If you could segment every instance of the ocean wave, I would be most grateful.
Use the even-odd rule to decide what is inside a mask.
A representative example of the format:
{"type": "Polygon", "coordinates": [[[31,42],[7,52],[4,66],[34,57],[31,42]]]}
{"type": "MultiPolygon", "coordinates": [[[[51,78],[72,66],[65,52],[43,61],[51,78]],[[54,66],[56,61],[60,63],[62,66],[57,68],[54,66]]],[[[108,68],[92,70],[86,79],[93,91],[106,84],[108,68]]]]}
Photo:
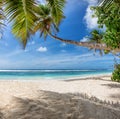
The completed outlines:
{"type": "Polygon", "coordinates": [[[28,70],[0,70],[0,72],[64,72],[62,71],[67,72],[81,72],[94,71],[98,71],[96,70],[73,70],[75,69],[71,70],[65,70],[67,69],[61,70],[42,70],[36,69],[30,70],[32,69],[28,70]]]}

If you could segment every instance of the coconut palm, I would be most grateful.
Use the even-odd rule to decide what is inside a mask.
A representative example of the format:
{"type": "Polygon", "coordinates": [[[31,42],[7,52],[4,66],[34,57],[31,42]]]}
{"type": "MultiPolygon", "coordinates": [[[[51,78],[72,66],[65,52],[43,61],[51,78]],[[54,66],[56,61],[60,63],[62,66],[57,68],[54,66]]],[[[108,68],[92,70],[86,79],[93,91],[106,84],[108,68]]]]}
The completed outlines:
{"type": "MultiPolygon", "coordinates": [[[[37,15],[39,19],[36,21],[35,26],[33,32],[34,34],[36,31],[40,31],[40,36],[44,35],[45,39],[47,35],[48,35],[57,40],[70,44],[72,44],[85,47],[98,49],[102,49],[111,50],[104,45],[106,44],[102,44],[99,42],[100,43],[96,42],[97,43],[89,42],[80,42],[72,40],[68,40],[60,38],[61,37],[56,36],[56,32],[58,32],[59,31],[58,26],[59,26],[58,22],[55,21],[54,18],[52,11],[51,6],[47,5],[39,5],[39,10],[37,11],[37,15]]],[[[64,15],[61,17],[64,18],[64,15]]],[[[60,20],[61,22],[61,19],[60,20]]]]}
{"type": "Polygon", "coordinates": [[[0,31],[3,25],[4,25],[3,22],[5,18],[3,10],[3,3],[4,2],[0,1],[0,31]]]}
{"type": "Polygon", "coordinates": [[[1,39],[3,35],[3,30],[5,29],[3,29],[5,25],[4,23],[5,17],[3,10],[3,3],[5,2],[1,1],[0,2],[0,39],[1,39]]]}
{"type": "MultiPolygon", "coordinates": [[[[33,30],[34,26],[39,19],[40,22],[41,20],[43,24],[42,24],[38,26],[44,26],[44,23],[48,22],[47,23],[47,25],[49,24],[48,23],[51,19],[51,17],[45,18],[44,17],[40,12],[42,12],[44,8],[45,15],[46,14],[48,10],[46,6],[46,8],[41,5],[39,7],[39,4],[35,1],[37,0],[4,0],[5,4],[5,12],[9,22],[12,22],[12,33],[19,39],[20,39],[23,44],[24,48],[25,47],[28,40],[33,30]],[[42,17],[40,16],[41,14],[42,16],[42,17]],[[37,17],[39,16],[39,18],[37,17]],[[41,9],[38,9],[39,8],[41,9]],[[39,12],[39,15],[38,14],[39,12]],[[44,18],[44,21],[43,20],[44,18]]],[[[47,4],[48,7],[50,8],[52,17],[54,19],[52,19],[56,25],[59,25],[63,17],[64,19],[63,10],[65,4],[65,0],[46,0],[47,4]]],[[[47,34],[45,29],[41,29],[44,30],[40,33],[46,35],[47,34]]],[[[49,26],[46,27],[48,28],[49,26]]]]}
{"type": "MultiPolygon", "coordinates": [[[[96,44],[97,43],[102,44],[103,42],[103,32],[99,30],[94,30],[91,32],[91,36],[89,38],[89,42],[96,44]]],[[[90,50],[94,50],[95,52],[98,51],[99,51],[100,55],[103,55],[103,50],[101,49],[94,48],[90,48],[90,50]]]]}
{"type": "MultiPolygon", "coordinates": [[[[39,3],[34,0],[4,0],[5,6],[4,4],[5,11],[8,21],[12,23],[12,32],[22,43],[25,49],[26,44],[29,39],[31,34],[32,34],[39,30],[42,37],[43,34],[46,39],[47,35],[49,35],[50,36],[57,40],[67,43],[85,47],[92,48],[107,50],[111,50],[111,48],[109,48],[104,44],[99,43],[81,42],[76,41],[72,40],[68,40],[60,38],[57,35],[56,37],[56,32],[60,31],[58,29],[58,28],[61,21],[64,17],[63,11],[65,4],[65,0],[46,0],[46,4],[44,5],[39,5],[39,3]]],[[[118,48],[117,50],[119,50],[118,48]]]]}
{"type": "Polygon", "coordinates": [[[120,5],[120,0],[97,0],[99,1],[99,5],[104,7],[108,7],[114,2],[120,5]]]}
{"type": "Polygon", "coordinates": [[[36,21],[36,17],[35,12],[34,12],[38,5],[37,4],[35,0],[5,0],[5,12],[9,22],[12,22],[12,33],[19,39],[20,39],[23,44],[24,48],[25,47],[28,39],[29,39],[32,29],[32,28],[34,24],[35,19],[36,21]]]}
{"type": "Polygon", "coordinates": [[[58,25],[60,24],[61,20],[65,17],[64,14],[63,10],[65,6],[66,0],[45,0],[47,1],[47,5],[51,8],[51,14],[55,23],[58,25]]]}
{"type": "Polygon", "coordinates": [[[55,33],[59,31],[58,27],[57,23],[58,25],[58,21],[59,21],[60,24],[61,19],[59,20],[57,20],[59,19],[55,20],[53,14],[51,14],[51,7],[47,5],[41,5],[40,3],[39,8],[36,13],[37,14],[37,18],[38,18],[35,22],[34,27],[32,31],[34,33],[39,30],[40,32],[40,36],[44,36],[44,39],[46,39],[47,35],[53,32],[55,33]]]}
{"type": "Polygon", "coordinates": [[[93,30],[91,33],[91,37],[89,38],[90,40],[90,42],[97,43],[102,43],[103,34],[104,33],[99,30],[93,30]]]}

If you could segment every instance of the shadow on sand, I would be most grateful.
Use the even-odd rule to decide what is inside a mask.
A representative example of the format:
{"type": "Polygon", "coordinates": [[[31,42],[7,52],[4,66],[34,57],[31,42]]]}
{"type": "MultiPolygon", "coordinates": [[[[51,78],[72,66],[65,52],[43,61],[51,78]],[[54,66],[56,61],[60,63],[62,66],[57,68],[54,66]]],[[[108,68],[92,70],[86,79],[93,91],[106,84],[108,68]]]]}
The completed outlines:
{"type": "MultiPolygon", "coordinates": [[[[116,108],[112,108],[112,107],[102,103],[97,103],[97,101],[96,102],[88,99],[89,98],[85,95],[79,94],[62,94],[53,92],[45,91],[38,91],[38,93],[37,97],[33,99],[27,98],[25,98],[13,97],[13,99],[10,105],[3,109],[1,109],[0,118],[1,119],[119,119],[120,117],[120,109],[116,108]]],[[[93,98],[93,100],[98,100],[96,99],[98,98],[93,98]]]]}
{"type": "MultiPolygon", "coordinates": [[[[120,90],[120,83],[114,82],[116,83],[105,84],[101,84],[102,86],[106,86],[111,89],[113,88],[116,89],[120,90]]],[[[119,99],[120,101],[120,94],[115,94],[117,93],[113,92],[114,93],[109,96],[114,99],[119,99]]]]}
{"type": "Polygon", "coordinates": [[[120,94],[111,94],[110,97],[114,99],[119,99],[120,101],[120,94]]]}
{"type": "Polygon", "coordinates": [[[102,86],[106,86],[110,88],[118,88],[119,89],[120,87],[120,83],[114,84],[115,83],[111,83],[109,84],[102,84],[102,86]]]}
{"type": "Polygon", "coordinates": [[[105,77],[111,78],[109,77],[111,76],[102,76],[98,77],[94,76],[96,77],[90,77],[82,78],[74,79],[62,80],[63,81],[67,82],[71,82],[79,80],[97,80],[108,81],[111,82],[109,81],[113,82],[110,80],[105,79],[105,77]]]}

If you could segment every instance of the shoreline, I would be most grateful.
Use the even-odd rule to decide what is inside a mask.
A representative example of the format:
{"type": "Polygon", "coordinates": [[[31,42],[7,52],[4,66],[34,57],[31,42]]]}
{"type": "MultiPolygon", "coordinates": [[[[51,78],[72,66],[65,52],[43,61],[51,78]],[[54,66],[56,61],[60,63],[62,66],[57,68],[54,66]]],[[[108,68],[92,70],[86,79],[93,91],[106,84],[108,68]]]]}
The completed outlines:
{"type": "Polygon", "coordinates": [[[95,78],[100,76],[101,77],[109,77],[113,74],[111,73],[103,73],[105,74],[101,73],[102,74],[93,74],[85,75],[87,74],[75,76],[63,76],[57,77],[59,76],[55,77],[47,77],[33,76],[27,76],[23,77],[25,76],[20,76],[6,77],[0,77],[0,81],[5,81],[3,80],[7,81],[9,80],[16,81],[23,81],[21,80],[26,81],[31,81],[46,80],[57,80],[55,79],[60,80],[75,80],[73,79],[78,80],[76,79],[80,80],[79,79],[91,78],[95,78]]]}
{"type": "Polygon", "coordinates": [[[60,82],[64,81],[67,82],[74,81],[78,81],[79,82],[81,80],[99,80],[101,77],[103,80],[103,81],[107,79],[108,81],[113,82],[111,79],[111,74],[106,74],[108,75],[97,75],[91,76],[77,77],[73,77],[64,79],[63,77],[63,79],[59,78],[60,79],[52,78],[48,79],[50,78],[44,79],[38,77],[36,78],[31,77],[33,78],[26,78],[28,79],[24,78],[26,79],[21,78],[17,79],[0,79],[0,83],[3,82],[27,82],[25,83],[29,82],[27,83],[32,82],[38,83],[36,82],[40,83],[38,82],[42,83],[40,82],[58,82],[56,81],[60,82]]]}

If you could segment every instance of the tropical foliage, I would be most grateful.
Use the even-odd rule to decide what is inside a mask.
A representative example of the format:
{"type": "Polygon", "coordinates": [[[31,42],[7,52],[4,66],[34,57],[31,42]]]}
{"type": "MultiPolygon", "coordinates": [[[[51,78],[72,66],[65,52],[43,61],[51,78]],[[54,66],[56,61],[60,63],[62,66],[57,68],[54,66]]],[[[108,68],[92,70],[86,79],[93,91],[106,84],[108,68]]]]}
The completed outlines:
{"type": "MultiPolygon", "coordinates": [[[[4,13],[8,21],[12,23],[12,32],[22,43],[25,49],[25,47],[29,39],[31,34],[33,34],[37,31],[40,31],[40,36],[44,36],[44,38],[46,38],[48,34],[49,35],[55,39],[64,42],[71,44],[74,44],[80,46],[88,47],[88,48],[104,50],[110,51],[111,49],[111,47],[107,47],[106,43],[102,42],[80,42],[72,40],[68,40],[57,37],[56,34],[59,30],[59,25],[63,18],[65,18],[63,11],[66,1],[64,0],[46,0],[45,4],[42,4],[35,0],[4,0],[0,2],[0,17],[1,15],[0,19],[3,20],[3,13],[4,13]],[[4,8],[4,12],[3,12],[3,8],[4,8]]],[[[117,48],[119,47],[115,47],[117,48]]],[[[118,50],[120,49],[116,49],[118,50]]]]}
{"type": "Polygon", "coordinates": [[[50,7],[48,8],[51,8],[51,12],[50,10],[51,14],[52,17],[54,22],[58,25],[60,24],[61,20],[65,17],[63,11],[63,7],[64,9],[65,3],[67,1],[63,0],[45,0],[49,3],[46,4],[50,7]]]}
{"type": "Polygon", "coordinates": [[[116,3],[120,5],[120,0],[97,0],[99,1],[99,5],[103,7],[109,7],[112,3],[116,3]]]}
{"type": "MultiPolygon", "coordinates": [[[[100,28],[101,28],[105,27],[106,29],[104,35],[103,33],[103,38],[101,40],[109,47],[111,47],[111,49],[115,49],[116,48],[120,49],[120,26],[119,28],[120,24],[120,0],[104,0],[100,1],[100,3],[101,5],[97,7],[93,7],[93,9],[95,12],[95,16],[98,17],[98,23],[100,28]]],[[[112,74],[111,80],[112,79],[114,81],[120,82],[120,64],[115,63],[117,64],[113,65],[115,66],[115,68],[112,74]]]]}
{"type": "Polygon", "coordinates": [[[63,11],[64,6],[65,4],[65,0],[46,0],[46,4],[45,5],[41,5],[38,1],[37,3],[36,0],[5,0],[2,2],[1,0],[0,5],[0,19],[1,21],[3,16],[2,11],[3,11],[2,9],[4,8],[4,11],[8,21],[12,23],[12,32],[22,43],[24,47],[26,46],[27,42],[29,39],[31,34],[35,33],[38,29],[39,29],[41,33],[41,37],[44,34],[45,39],[47,35],[51,30],[59,31],[58,30],[58,26],[63,18],[64,18],[63,11]],[[2,4],[3,2],[4,4],[4,5],[2,4]]]}
{"type": "Polygon", "coordinates": [[[0,2],[0,32],[2,32],[2,28],[4,24],[3,23],[3,22],[5,18],[2,6],[3,6],[3,2],[1,0],[0,2]]]}
{"type": "Polygon", "coordinates": [[[118,40],[120,36],[119,32],[120,32],[119,26],[120,24],[120,0],[98,0],[99,2],[98,7],[93,7],[93,10],[95,10],[95,16],[99,17],[98,18],[98,23],[100,28],[104,26],[105,26],[106,30],[105,38],[103,39],[105,39],[105,43],[106,43],[114,48],[117,47],[119,48],[119,40],[118,40]],[[115,43],[114,41],[115,38],[115,43]]]}
{"type": "Polygon", "coordinates": [[[29,40],[30,33],[32,30],[33,24],[34,26],[34,20],[35,22],[36,18],[34,11],[36,9],[37,5],[35,1],[36,0],[5,0],[5,12],[9,22],[12,22],[12,32],[16,37],[20,39],[24,46],[25,48],[27,41],[28,38],[29,40]]]}
{"type": "MultiPolygon", "coordinates": [[[[37,15],[38,19],[35,23],[33,30],[33,33],[37,32],[35,31],[40,31],[40,36],[44,36],[45,40],[47,36],[47,35],[53,32],[54,33],[58,32],[59,31],[58,27],[57,23],[58,25],[58,19],[57,22],[54,18],[53,14],[51,12],[51,7],[48,5],[39,5],[39,10],[38,8],[37,15]]],[[[59,24],[60,22],[61,17],[59,20],[59,24]]]]}
{"type": "Polygon", "coordinates": [[[115,64],[115,70],[113,71],[111,79],[114,81],[120,82],[120,64],[115,64]]]}
{"type": "MultiPolygon", "coordinates": [[[[91,35],[92,36],[88,37],[89,41],[90,42],[94,44],[98,44],[96,43],[100,44],[103,44],[103,40],[102,42],[103,36],[103,32],[100,30],[94,30],[90,33],[91,35]]],[[[94,50],[95,52],[98,51],[99,51],[100,55],[103,55],[103,51],[105,51],[101,49],[97,49],[96,47],[94,48],[90,48],[90,50],[94,50]]]]}
{"type": "Polygon", "coordinates": [[[115,2],[113,2],[109,7],[97,6],[99,7],[94,7],[93,10],[95,10],[95,16],[98,17],[98,23],[100,28],[103,28],[105,25],[106,30],[103,36],[103,39],[102,39],[107,46],[112,48],[113,49],[117,48],[120,49],[120,26],[119,28],[120,24],[120,9],[119,4],[118,4],[115,2]]]}

